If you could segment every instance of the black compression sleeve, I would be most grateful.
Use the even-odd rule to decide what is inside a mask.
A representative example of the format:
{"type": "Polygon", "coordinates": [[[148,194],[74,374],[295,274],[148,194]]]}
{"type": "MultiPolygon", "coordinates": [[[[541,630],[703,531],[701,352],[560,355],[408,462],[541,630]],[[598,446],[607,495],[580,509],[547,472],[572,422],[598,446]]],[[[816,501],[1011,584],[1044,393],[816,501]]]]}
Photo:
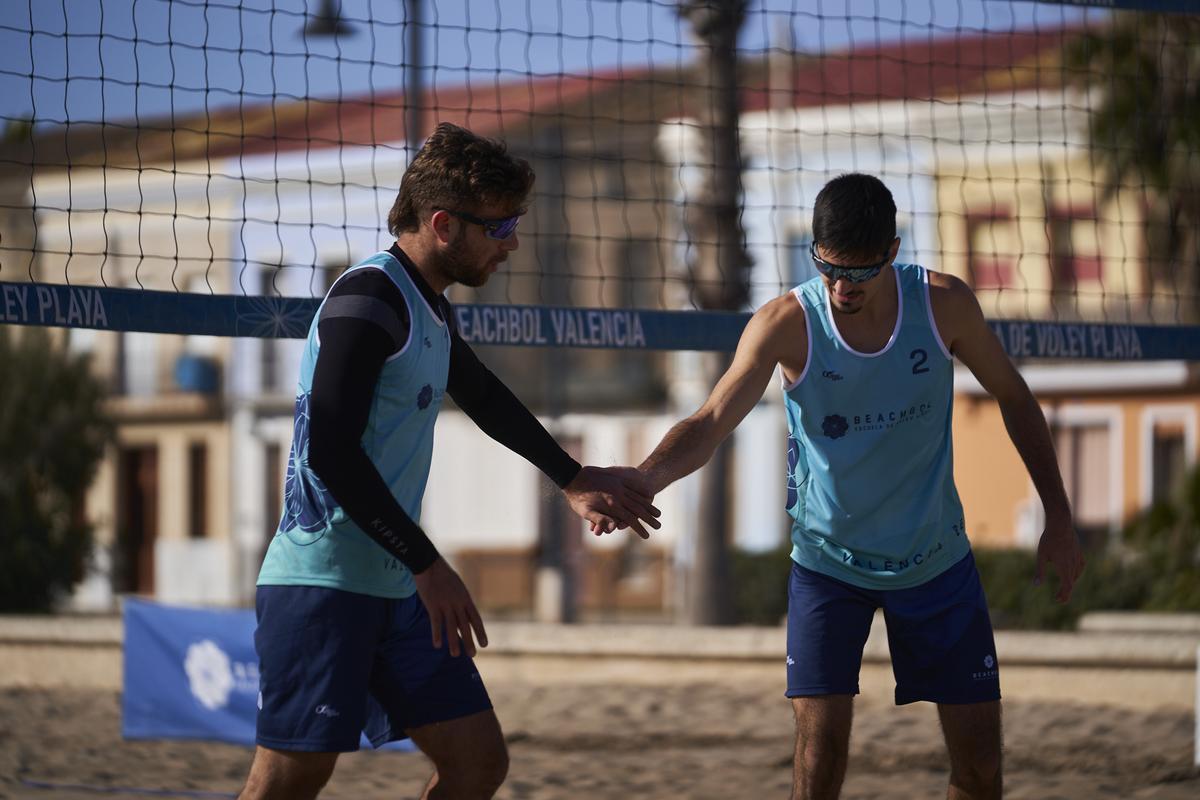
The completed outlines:
{"type": "Polygon", "coordinates": [[[489,436],[534,464],[561,488],[570,483],[581,469],[580,464],[563,450],[536,418],[491,371],[484,366],[465,341],[455,332],[452,340],[447,392],[465,413],[489,436]]]}
{"type": "Polygon", "coordinates": [[[425,571],[440,555],[422,530],[401,508],[361,445],[361,439],[367,423],[376,385],[385,360],[394,349],[394,338],[376,323],[350,317],[335,317],[319,322],[320,348],[314,373],[310,402],[311,420],[309,450],[309,464],[353,522],[415,574],[425,571]]]}

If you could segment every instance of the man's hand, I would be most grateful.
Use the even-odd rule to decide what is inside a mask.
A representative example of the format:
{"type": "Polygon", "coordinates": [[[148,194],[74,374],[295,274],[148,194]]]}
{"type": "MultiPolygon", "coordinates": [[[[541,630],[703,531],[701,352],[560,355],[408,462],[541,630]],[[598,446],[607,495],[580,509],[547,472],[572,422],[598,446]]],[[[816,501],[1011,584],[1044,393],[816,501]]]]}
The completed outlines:
{"type": "Polygon", "coordinates": [[[592,524],[592,529],[597,535],[628,527],[633,528],[641,538],[648,539],[649,535],[641,522],[655,529],[662,527],[657,518],[661,512],[652,505],[653,494],[645,477],[637,469],[614,467],[607,468],[585,467],[563,490],[572,511],[592,524]]]}
{"type": "Polygon", "coordinates": [[[1061,603],[1068,602],[1074,585],[1082,573],[1085,565],[1085,561],[1078,538],[1069,517],[1065,519],[1048,520],[1038,545],[1036,574],[1034,582],[1035,587],[1042,583],[1047,561],[1053,566],[1059,577],[1059,584],[1056,600],[1061,603]]]}
{"type": "Polygon", "coordinates": [[[459,576],[440,556],[429,568],[414,577],[418,593],[426,608],[432,626],[432,642],[435,649],[442,647],[443,625],[447,631],[448,645],[451,656],[456,657],[460,655],[460,641],[468,656],[475,657],[476,650],[472,637],[473,629],[481,647],[487,647],[487,638],[481,617],[467,589],[459,576]]]}

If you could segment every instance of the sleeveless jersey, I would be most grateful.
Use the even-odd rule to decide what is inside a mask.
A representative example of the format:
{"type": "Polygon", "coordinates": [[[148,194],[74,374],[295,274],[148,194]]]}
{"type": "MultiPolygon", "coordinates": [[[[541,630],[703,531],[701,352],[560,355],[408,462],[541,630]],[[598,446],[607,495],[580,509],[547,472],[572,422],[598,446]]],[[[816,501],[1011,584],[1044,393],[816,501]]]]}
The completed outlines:
{"type": "Polygon", "coordinates": [[[897,322],[888,343],[877,353],[856,352],[842,338],[834,322],[826,288],[818,276],[791,291],[806,313],[809,349],[803,373],[784,390],[788,427],[787,508],[792,518],[793,560],[807,568],[860,587],[875,589],[907,588],[926,582],[961,559],[969,550],[962,508],[953,480],[951,435],[953,360],[936,330],[929,299],[928,274],[920,265],[895,265],[898,294],[897,322]]]}
{"type": "MultiPolygon", "coordinates": [[[[297,391],[293,441],[288,464],[281,522],[266,554],[258,580],[258,585],[295,585],[327,587],[387,598],[406,598],[416,591],[410,571],[364,532],[348,516],[308,465],[309,401],[320,344],[318,330],[321,309],[317,310],[308,333],[297,391]]],[[[435,422],[445,393],[451,345],[449,327],[428,304],[401,264],[391,255],[383,251],[354,266],[338,280],[359,269],[382,269],[398,287],[407,303],[411,327],[406,345],[388,358],[381,371],[361,445],[397,501],[410,518],[419,523],[421,504],[430,468],[435,422]]]]}

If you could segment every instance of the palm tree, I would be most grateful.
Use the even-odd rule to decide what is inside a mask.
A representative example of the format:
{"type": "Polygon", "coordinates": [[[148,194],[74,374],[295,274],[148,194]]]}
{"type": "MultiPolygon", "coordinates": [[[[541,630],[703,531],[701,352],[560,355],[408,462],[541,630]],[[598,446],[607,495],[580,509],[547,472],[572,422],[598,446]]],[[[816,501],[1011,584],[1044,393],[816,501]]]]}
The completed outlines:
{"type": "MultiPolygon", "coordinates": [[[[739,137],[737,38],[746,17],[747,0],[680,0],[679,14],[689,21],[704,50],[696,109],[705,150],[700,162],[705,174],[700,198],[686,206],[684,223],[697,258],[689,266],[693,302],[703,310],[740,310],[748,298],[748,271],[751,264],[741,225],[741,159],[739,137]]],[[[688,588],[688,619],[695,624],[728,624],[735,621],[728,527],[730,442],[721,445],[701,474],[701,494],[693,569],[688,588]]],[[[710,358],[708,384],[713,386],[731,361],[726,353],[710,358]]]]}
{"type": "Polygon", "coordinates": [[[1082,35],[1067,48],[1067,66],[1075,72],[1075,82],[1100,96],[1091,116],[1092,150],[1105,175],[1107,201],[1121,188],[1138,187],[1144,192],[1144,225],[1150,292],[1169,290],[1178,300],[1180,322],[1200,322],[1200,157],[1200,16],[1184,14],[1129,13],[1116,14],[1110,27],[1082,35]]]}

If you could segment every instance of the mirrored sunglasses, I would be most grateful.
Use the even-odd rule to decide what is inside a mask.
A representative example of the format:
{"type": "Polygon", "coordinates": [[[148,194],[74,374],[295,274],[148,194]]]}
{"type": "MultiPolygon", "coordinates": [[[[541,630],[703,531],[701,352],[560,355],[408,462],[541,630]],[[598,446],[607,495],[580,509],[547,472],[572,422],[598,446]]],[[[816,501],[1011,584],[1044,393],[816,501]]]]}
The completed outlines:
{"type": "Polygon", "coordinates": [[[495,219],[486,219],[464,212],[449,209],[435,208],[434,211],[443,210],[455,217],[472,224],[481,225],[484,229],[485,235],[492,239],[502,241],[508,239],[515,232],[521,217],[526,212],[522,211],[512,216],[495,219]]]}
{"type": "Polygon", "coordinates": [[[890,256],[886,257],[877,264],[863,266],[847,267],[830,263],[819,256],[817,250],[817,244],[814,240],[810,245],[810,255],[818,271],[832,281],[845,280],[854,283],[862,283],[870,280],[879,274],[890,262],[890,256]]]}

